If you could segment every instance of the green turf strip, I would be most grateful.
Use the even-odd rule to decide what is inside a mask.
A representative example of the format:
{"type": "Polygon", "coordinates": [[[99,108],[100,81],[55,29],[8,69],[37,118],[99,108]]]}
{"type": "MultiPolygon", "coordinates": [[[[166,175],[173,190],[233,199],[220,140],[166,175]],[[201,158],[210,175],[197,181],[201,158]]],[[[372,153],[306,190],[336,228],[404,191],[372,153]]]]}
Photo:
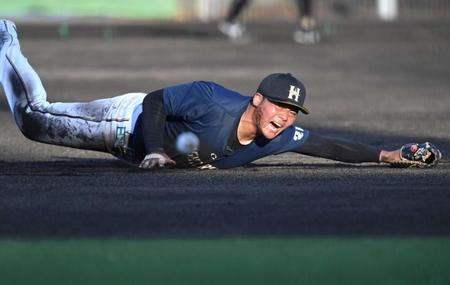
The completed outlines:
{"type": "Polygon", "coordinates": [[[11,15],[9,16],[38,15],[69,16],[108,16],[117,17],[140,18],[171,18],[175,16],[177,9],[177,0],[116,0],[112,1],[108,0],[92,0],[88,1],[72,0],[16,0],[1,1],[0,15],[4,16],[11,15]]]}
{"type": "Polygon", "coordinates": [[[450,284],[450,239],[219,239],[214,240],[97,240],[45,241],[0,241],[0,284],[209,284],[416,284],[450,284]]]}

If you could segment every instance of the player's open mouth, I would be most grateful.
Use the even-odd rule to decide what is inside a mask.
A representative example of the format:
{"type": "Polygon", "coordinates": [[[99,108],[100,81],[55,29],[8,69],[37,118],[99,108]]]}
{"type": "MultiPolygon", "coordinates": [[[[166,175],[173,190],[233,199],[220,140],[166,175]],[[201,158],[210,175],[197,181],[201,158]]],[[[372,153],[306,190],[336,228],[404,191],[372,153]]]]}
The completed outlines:
{"type": "Polygon", "coordinates": [[[276,122],[272,121],[271,120],[270,124],[272,128],[272,129],[277,130],[282,128],[283,126],[280,124],[276,122]]]}

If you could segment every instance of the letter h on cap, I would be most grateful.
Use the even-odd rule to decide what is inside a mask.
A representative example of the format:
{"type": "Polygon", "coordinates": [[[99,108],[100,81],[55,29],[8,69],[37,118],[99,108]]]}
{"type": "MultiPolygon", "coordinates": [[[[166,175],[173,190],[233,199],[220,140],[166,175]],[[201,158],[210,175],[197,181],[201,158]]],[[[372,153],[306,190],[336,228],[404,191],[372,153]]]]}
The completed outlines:
{"type": "Polygon", "coordinates": [[[292,85],[290,85],[290,89],[289,93],[288,98],[297,102],[298,102],[300,95],[300,88],[292,85]]]}

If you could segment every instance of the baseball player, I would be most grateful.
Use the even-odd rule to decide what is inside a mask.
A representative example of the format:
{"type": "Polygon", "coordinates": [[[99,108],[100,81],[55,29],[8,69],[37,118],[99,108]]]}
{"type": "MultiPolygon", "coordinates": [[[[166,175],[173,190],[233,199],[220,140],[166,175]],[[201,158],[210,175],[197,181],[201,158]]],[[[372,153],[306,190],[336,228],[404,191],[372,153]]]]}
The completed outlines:
{"type": "Polygon", "coordinates": [[[351,163],[372,162],[386,162],[398,166],[412,166],[427,167],[436,165],[441,157],[439,150],[429,143],[405,145],[401,149],[392,151],[382,150],[366,144],[322,136],[294,124],[298,113],[309,114],[304,104],[306,93],[304,84],[289,73],[275,73],[265,77],[252,97],[245,96],[212,82],[198,81],[171,86],[148,93],[130,93],[115,97],[84,103],[51,103],[47,101],[46,92],[38,75],[21,52],[15,25],[8,20],[0,20],[0,79],[11,111],[20,130],[29,139],[50,144],[107,152],[129,163],[145,168],[182,167],[213,168],[229,168],[244,165],[265,156],[287,152],[293,152],[351,163]],[[200,141],[200,147],[191,153],[180,153],[175,146],[176,137],[187,131],[194,133],[200,141]]]}
{"type": "MultiPolygon", "coordinates": [[[[320,35],[317,29],[315,20],[312,14],[313,6],[312,0],[295,0],[298,11],[297,30],[294,32],[293,37],[294,41],[301,44],[314,44],[320,42],[320,35]]],[[[233,0],[226,17],[224,21],[218,24],[219,30],[233,41],[239,41],[244,37],[245,31],[243,23],[238,19],[242,12],[248,5],[250,1],[248,0],[233,0]]]]}

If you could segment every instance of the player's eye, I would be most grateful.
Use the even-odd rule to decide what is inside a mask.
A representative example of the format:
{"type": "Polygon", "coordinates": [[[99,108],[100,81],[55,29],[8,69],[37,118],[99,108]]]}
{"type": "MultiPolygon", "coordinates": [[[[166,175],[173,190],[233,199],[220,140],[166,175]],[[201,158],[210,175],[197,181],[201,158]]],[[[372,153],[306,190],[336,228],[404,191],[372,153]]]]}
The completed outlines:
{"type": "Polygon", "coordinates": [[[290,116],[295,116],[293,117],[297,116],[297,112],[292,110],[290,110],[289,113],[290,116]]]}

